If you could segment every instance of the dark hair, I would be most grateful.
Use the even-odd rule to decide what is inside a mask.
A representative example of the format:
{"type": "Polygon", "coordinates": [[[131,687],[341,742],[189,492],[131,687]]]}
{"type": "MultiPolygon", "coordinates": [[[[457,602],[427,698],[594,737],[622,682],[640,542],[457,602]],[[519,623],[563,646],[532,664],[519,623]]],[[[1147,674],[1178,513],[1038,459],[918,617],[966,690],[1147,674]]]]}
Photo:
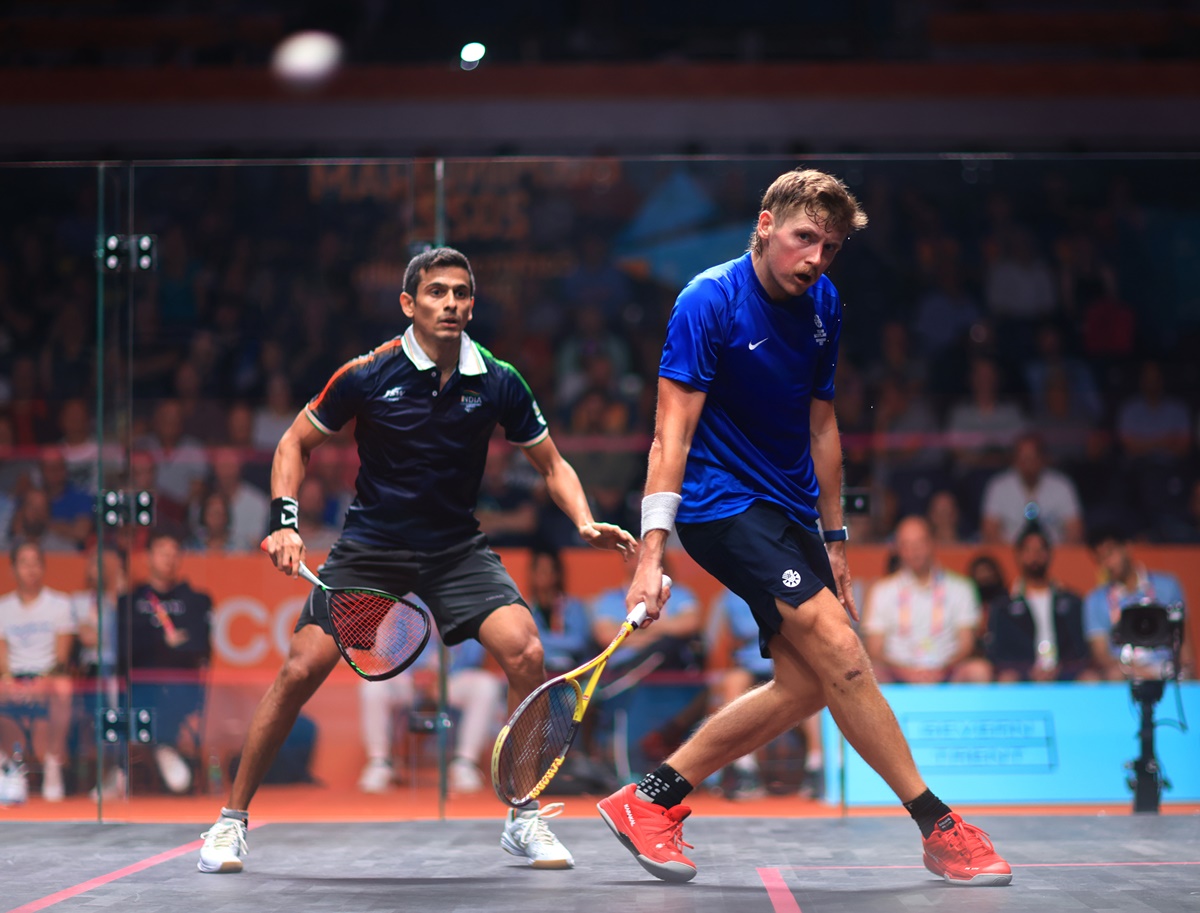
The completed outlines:
{"type": "Polygon", "coordinates": [[[19,554],[21,550],[28,547],[32,547],[37,552],[39,559],[44,562],[45,554],[42,544],[36,539],[30,538],[17,538],[12,543],[10,549],[10,561],[15,566],[19,554]]]}
{"type": "Polygon", "coordinates": [[[1088,529],[1087,542],[1090,549],[1095,552],[1104,542],[1112,541],[1122,546],[1130,542],[1131,536],[1120,525],[1112,523],[1093,525],[1088,529]]]}
{"type": "Polygon", "coordinates": [[[415,299],[423,272],[440,267],[454,267],[464,269],[468,275],[472,298],[475,293],[475,280],[469,261],[465,255],[453,248],[441,247],[425,251],[412,258],[406,268],[402,291],[415,299]]]}
{"type": "Polygon", "coordinates": [[[161,539],[170,539],[176,543],[176,545],[181,545],[184,540],[182,532],[173,525],[168,525],[159,527],[153,529],[149,534],[146,541],[146,548],[148,551],[153,548],[154,544],[161,539]]]}
{"type": "Polygon", "coordinates": [[[1018,534],[1014,542],[1015,549],[1018,550],[1023,547],[1027,539],[1034,536],[1040,538],[1048,549],[1052,547],[1051,542],[1043,526],[1038,521],[1034,520],[1025,524],[1018,534]]]}

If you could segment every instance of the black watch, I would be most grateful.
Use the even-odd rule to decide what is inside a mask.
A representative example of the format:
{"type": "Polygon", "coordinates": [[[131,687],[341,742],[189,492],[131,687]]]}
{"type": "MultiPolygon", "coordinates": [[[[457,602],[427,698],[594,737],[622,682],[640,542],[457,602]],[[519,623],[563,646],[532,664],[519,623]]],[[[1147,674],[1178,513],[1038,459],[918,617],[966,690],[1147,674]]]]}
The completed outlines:
{"type": "Polygon", "coordinates": [[[844,526],[839,529],[829,530],[823,530],[823,538],[826,543],[841,542],[849,541],[849,532],[847,527],[844,526]]]}

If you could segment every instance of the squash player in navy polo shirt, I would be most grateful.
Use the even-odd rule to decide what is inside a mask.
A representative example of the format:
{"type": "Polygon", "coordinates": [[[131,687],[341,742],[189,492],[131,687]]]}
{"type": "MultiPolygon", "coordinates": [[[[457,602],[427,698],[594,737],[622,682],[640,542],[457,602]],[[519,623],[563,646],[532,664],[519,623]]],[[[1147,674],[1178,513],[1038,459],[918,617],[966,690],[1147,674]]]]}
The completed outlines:
{"type": "Polygon", "coordinates": [[[866,226],[866,216],[841,180],[821,172],[801,169],[783,174],[766,190],[748,254],[699,274],[680,294],[669,321],[660,367],[656,427],[649,458],[639,561],[626,600],[630,606],[643,601],[651,618],[660,610],[662,553],[672,526],[689,554],[708,572],[749,604],[759,625],[761,653],[774,659],[774,678],[719,710],[656,770],[598,804],[603,819],[644,868],[665,881],[686,882],[695,876],[696,866],[683,852],[682,824],[691,810],[681,804],[694,785],[827,706],[849,742],[895,791],[922,830],[925,867],[956,885],[1008,885],[1012,871],[981,830],[965,823],[926,788],[896,720],[878,686],[866,652],[850,622],[857,617],[846,558],[841,494],[842,454],[833,404],[835,371],[844,310],[835,288],[824,274],[849,234],[866,226]]]}
{"type": "MultiPolygon", "coordinates": [[[[277,447],[272,468],[272,514],[267,549],[277,568],[294,577],[305,550],[296,526],[296,496],[310,452],[352,419],[361,465],[342,533],[321,569],[322,580],[332,587],[361,586],[397,593],[413,592],[429,606],[448,646],[476,637],[508,676],[510,711],[545,679],[543,652],[534,620],[518,589],[479,529],[474,513],[492,432],[498,424],[540,472],[555,503],[571,518],[585,543],[633,555],[637,539],[619,527],[594,521],[577,475],[555,447],[533,395],[517,371],[466,336],[474,301],[474,278],[467,257],[455,250],[441,247],[418,255],[407,265],[400,305],[413,322],[403,335],[344,365],[298,416],[277,447]]],[[[256,710],[226,808],[206,835],[198,866],[202,872],[241,872],[246,848],[247,807],[301,708],[338,662],[339,655],[322,612],[312,612],[313,593],[299,619],[284,666],[256,710]]],[[[508,813],[500,845],[535,868],[571,868],[574,860],[545,823],[557,810],[534,807],[508,813]]]]}

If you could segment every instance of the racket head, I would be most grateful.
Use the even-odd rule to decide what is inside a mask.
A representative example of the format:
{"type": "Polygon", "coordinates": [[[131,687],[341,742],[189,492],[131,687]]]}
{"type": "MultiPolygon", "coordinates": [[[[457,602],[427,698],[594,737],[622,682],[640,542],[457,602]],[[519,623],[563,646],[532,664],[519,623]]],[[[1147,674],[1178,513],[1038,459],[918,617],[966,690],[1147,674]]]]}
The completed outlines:
{"type": "Polygon", "coordinates": [[[556,774],[577,733],[585,704],[583,692],[574,678],[558,677],[543,684],[526,698],[509,719],[496,740],[492,758],[492,774],[493,786],[499,799],[515,809],[526,806],[542,793],[556,774]]]}
{"type": "Polygon", "coordinates": [[[410,601],[379,590],[356,588],[329,588],[325,593],[330,624],[335,642],[343,657],[360,677],[373,681],[387,680],[404,671],[419,657],[429,640],[432,626],[427,611],[410,601]]]}

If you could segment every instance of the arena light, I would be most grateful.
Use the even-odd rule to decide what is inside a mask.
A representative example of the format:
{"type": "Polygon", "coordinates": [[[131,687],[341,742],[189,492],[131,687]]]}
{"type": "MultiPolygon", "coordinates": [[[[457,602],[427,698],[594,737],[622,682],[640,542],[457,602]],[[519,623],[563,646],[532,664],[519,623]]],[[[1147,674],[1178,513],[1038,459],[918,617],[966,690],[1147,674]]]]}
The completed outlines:
{"type": "Polygon", "coordinates": [[[460,57],[460,67],[465,70],[471,70],[477,67],[487,51],[485,47],[481,42],[469,42],[461,48],[460,57]]]}
{"type": "Polygon", "coordinates": [[[284,84],[293,89],[310,89],[322,85],[334,75],[341,61],[343,50],[341,41],[330,33],[319,31],[304,31],[292,35],[282,41],[275,50],[271,62],[272,73],[284,84]]]}

